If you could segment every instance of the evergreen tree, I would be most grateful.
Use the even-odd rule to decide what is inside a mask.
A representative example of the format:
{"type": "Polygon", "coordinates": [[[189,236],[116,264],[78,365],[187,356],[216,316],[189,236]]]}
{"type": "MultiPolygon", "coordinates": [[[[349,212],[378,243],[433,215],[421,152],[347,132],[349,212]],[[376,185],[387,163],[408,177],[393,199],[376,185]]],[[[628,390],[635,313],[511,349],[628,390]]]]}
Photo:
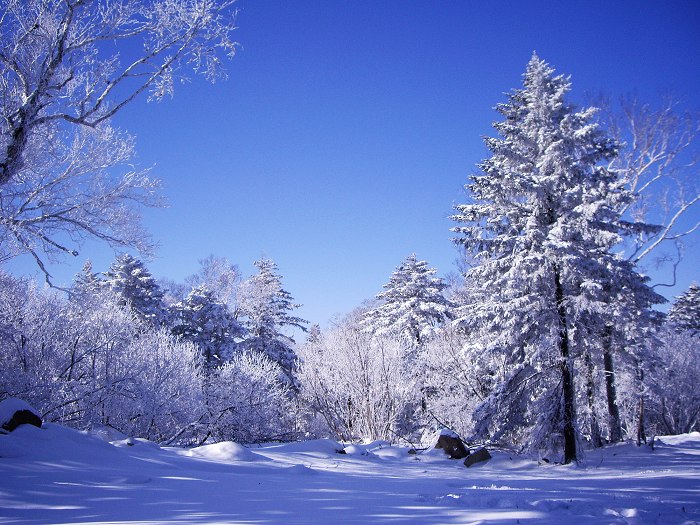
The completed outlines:
{"type": "Polygon", "coordinates": [[[291,381],[297,360],[293,347],[294,339],[282,331],[287,327],[294,327],[306,331],[306,320],[294,316],[290,313],[301,305],[295,303],[290,293],[283,289],[281,279],[276,264],[271,260],[264,258],[255,262],[258,273],[242,283],[238,295],[238,313],[249,336],[242,344],[246,350],[263,353],[279,365],[291,381]]]}
{"type": "Polygon", "coordinates": [[[103,288],[103,282],[97,273],[93,272],[92,262],[88,259],[84,264],[80,272],[74,277],[73,284],[70,291],[72,297],[79,299],[96,294],[103,288]]]}
{"type": "Polygon", "coordinates": [[[443,295],[446,285],[441,278],[434,277],[436,270],[428,267],[427,262],[417,260],[416,255],[412,254],[406,258],[393,273],[383,292],[379,293],[376,297],[382,303],[366,313],[363,323],[368,330],[377,335],[394,334],[404,338],[413,346],[419,346],[434,332],[435,328],[450,318],[450,303],[443,295]]]}
{"type": "Polygon", "coordinates": [[[237,342],[244,334],[244,330],[229,311],[226,305],[220,302],[212,291],[203,285],[192,290],[184,300],[174,305],[172,309],[174,322],[173,333],[196,344],[199,348],[208,366],[220,365],[229,360],[235,351],[237,342]]]}
{"type": "Polygon", "coordinates": [[[700,335],[700,287],[694,282],[686,292],[677,297],[668,313],[668,321],[674,329],[680,332],[684,331],[688,331],[693,335],[700,335]]]}
{"type": "Polygon", "coordinates": [[[595,108],[579,110],[564,100],[571,83],[534,54],[524,74],[524,87],[513,92],[506,103],[496,107],[505,120],[493,124],[501,137],[485,139],[492,156],[481,164],[482,176],[475,176],[467,187],[475,203],[457,206],[458,240],[478,262],[466,275],[478,286],[466,320],[481,337],[474,343],[503,357],[511,366],[500,386],[478,414],[491,424],[490,433],[518,425],[527,434],[532,448],[563,446],[564,463],[577,460],[574,361],[599,334],[607,319],[608,297],[623,294],[622,286],[632,286],[631,294],[646,306],[654,297],[632,266],[610,251],[620,240],[616,210],[620,202],[630,198],[616,175],[603,166],[617,153],[617,144],[605,136],[593,121],[595,108]],[[505,406],[518,407],[520,421],[496,420],[514,413],[498,409],[505,406]]]}
{"type": "Polygon", "coordinates": [[[126,253],[118,256],[105,274],[104,282],[120,299],[120,304],[129,305],[140,319],[154,326],[160,326],[167,323],[167,313],[163,301],[163,293],[143,262],[126,253]]]}

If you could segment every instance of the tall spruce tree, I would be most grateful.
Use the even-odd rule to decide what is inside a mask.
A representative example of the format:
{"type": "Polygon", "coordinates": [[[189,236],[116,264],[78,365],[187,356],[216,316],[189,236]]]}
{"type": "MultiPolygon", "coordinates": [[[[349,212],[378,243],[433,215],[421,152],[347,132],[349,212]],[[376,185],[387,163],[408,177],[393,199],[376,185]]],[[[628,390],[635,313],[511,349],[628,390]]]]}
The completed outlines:
{"type": "Polygon", "coordinates": [[[636,298],[651,293],[631,265],[612,253],[611,248],[619,243],[617,210],[620,202],[630,198],[616,175],[604,166],[618,152],[616,143],[605,136],[593,121],[595,108],[577,109],[565,100],[571,83],[533,53],[524,75],[524,87],[511,93],[508,102],[496,107],[505,120],[493,124],[500,137],[485,139],[492,156],[481,164],[482,176],[474,176],[467,188],[474,202],[456,207],[458,213],[452,218],[461,224],[452,230],[461,235],[456,239],[478,262],[466,275],[479,289],[472,301],[467,321],[481,338],[475,343],[499,355],[511,365],[499,388],[477,414],[490,425],[481,431],[500,433],[515,425],[535,449],[563,446],[563,462],[577,461],[575,361],[599,335],[607,320],[608,297],[623,294],[622,286],[632,286],[636,298]]]}
{"type": "Polygon", "coordinates": [[[365,314],[363,324],[367,330],[378,335],[394,334],[404,338],[412,346],[420,346],[434,331],[438,326],[450,318],[450,303],[443,295],[446,285],[441,278],[434,277],[436,270],[429,267],[427,262],[418,260],[415,254],[410,254],[393,273],[383,292],[379,293],[376,297],[382,303],[365,314]]]}
{"type": "Polygon", "coordinates": [[[238,294],[238,314],[244,327],[249,335],[242,344],[243,349],[264,354],[280,365],[288,378],[293,382],[297,358],[293,348],[294,339],[283,331],[286,327],[293,327],[306,331],[307,320],[291,315],[293,311],[302,305],[295,304],[292,295],[283,288],[277,265],[271,260],[264,258],[254,262],[259,272],[242,282],[238,294]]]}

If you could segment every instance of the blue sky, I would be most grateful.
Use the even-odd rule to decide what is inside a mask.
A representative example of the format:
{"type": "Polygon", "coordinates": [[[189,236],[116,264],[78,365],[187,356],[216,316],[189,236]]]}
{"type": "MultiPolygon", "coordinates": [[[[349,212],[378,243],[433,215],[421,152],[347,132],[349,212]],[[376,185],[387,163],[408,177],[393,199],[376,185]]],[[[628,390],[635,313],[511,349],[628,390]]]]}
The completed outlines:
{"type": "MultiPolygon", "coordinates": [[[[575,102],[600,91],[613,97],[633,91],[651,103],[669,91],[685,97],[688,107],[697,109],[700,86],[700,3],[696,1],[476,2],[372,2],[239,0],[239,53],[228,66],[229,80],[211,86],[199,78],[179,87],[173,99],[156,105],[139,100],[118,116],[117,124],[137,136],[140,166],[154,166],[153,174],[163,180],[170,208],[145,211],[145,223],[161,245],[157,258],[147,264],[155,276],[180,280],[197,270],[198,260],[212,253],[235,261],[246,275],[253,272],[252,262],[264,255],[277,261],[287,289],[302,303],[301,316],[324,325],[334,314],[347,312],[380,291],[394,269],[410,252],[427,261],[443,275],[456,270],[457,253],[450,240],[452,205],[466,200],[463,186],[486,154],[480,137],[492,133],[490,123],[498,117],[492,108],[506,99],[504,93],[519,86],[524,68],[534,49],[559,72],[571,75],[575,102]]],[[[89,242],[74,263],[49,267],[58,282],[68,282],[87,257],[97,270],[105,270],[114,256],[109,249],[89,242]]],[[[700,277],[697,270],[698,239],[693,241],[681,269],[678,293],[700,277]]],[[[14,261],[12,268],[29,274],[35,271],[29,258],[14,261]]]]}

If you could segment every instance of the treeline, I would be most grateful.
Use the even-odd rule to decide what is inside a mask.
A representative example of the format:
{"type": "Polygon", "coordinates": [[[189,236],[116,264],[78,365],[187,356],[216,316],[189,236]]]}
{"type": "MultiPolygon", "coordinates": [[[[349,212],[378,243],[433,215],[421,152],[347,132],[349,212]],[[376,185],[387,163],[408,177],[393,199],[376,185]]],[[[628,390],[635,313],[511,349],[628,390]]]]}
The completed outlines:
{"type": "MultiPolygon", "coordinates": [[[[161,443],[187,445],[224,440],[251,442],[330,436],[340,440],[382,439],[417,444],[437,427],[448,426],[470,440],[552,454],[551,442],[535,443],[532,438],[538,415],[529,412],[521,396],[541,397],[546,374],[531,366],[513,382],[514,370],[502,354],[482,350],[479,336],[460,315],[470,308],[468,288],[461,282],[448,287],[425,262],[411,255],[398,267],[376,299],[323,330],[312,326],[303,344],[298,345],[285,333],[290,326],[304,327],[304,321],[290,315],[295,306],[271,260],[258,261],[258,273],[243,280],[236,266],[221,258],[209,257],[186,283],[156,282],[142,262],[124,254],[103,274],[94,274],[89,264],[75,279],[69,295],[0,273],[0,397],[22,397],[38,408],[45,420],[85,429],[106,427],[161,443]]],[[[584,408],[577,412],[576,426],[581,446],[636,437],[641,416],[649,436],[700,430],[700,397],[695,386],[700,378],[700,288],[694,285],[674,303],[667,318],[641,348],[619,348],[615,355],[617,403],[621,435],[616,437],[608,416],[604,362],[577,360],[576,373],[591,381],[577,381],[576,401],[584,408]],[[639,400],[645,399],[645,412],[639,413],[639,400]],[[597,436],[590,431],[596,420],[597,436]]]]}
{"type": "Polygon", "coordinates": [[[273,439],[294,439],[303,434],[297,420],[294,340],[283,332],[289,326],[303,327],[305,321],[289,315],[296,306],[284,288],[274,263],[266,258],[256,262],[258,273],[242,281],[238,269],[225,260],[211,257],[202,261],[201,270],[182,284],[156,282],[142,261],[123,253],[104,274],[93,273],[89,262],[75,280],[67,295],[6,274],[0,274],[0,397],[21,397],[40,409],[43,419],[85,428],[108,426],[127,434],[165,443],[191,444],[226,439],[248,442],[273,439]]]}

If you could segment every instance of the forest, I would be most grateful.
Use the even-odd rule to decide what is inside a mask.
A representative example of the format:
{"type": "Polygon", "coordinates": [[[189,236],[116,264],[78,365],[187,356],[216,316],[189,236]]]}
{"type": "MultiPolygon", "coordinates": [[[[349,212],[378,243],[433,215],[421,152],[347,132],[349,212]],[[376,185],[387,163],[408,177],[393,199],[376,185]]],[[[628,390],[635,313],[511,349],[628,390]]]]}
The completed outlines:
{"type": "Polygon", "coordinates": [[[159,183],[147,171],[133,170],[134,138],[111,124],[115,115],[142,94],[158,100],[174,91],[180,72],[190,70],[210,80],[221,78],[221,63],[235,53],[235,7],[229,2],[160,2],[155,10],[136,2],[29,1],[4,3],[0,20],[2,79],[0,138],[0,263],[28,255],[46,279],[42,284],[0,269],[0,398],[22,398],[38,410],[43,420],[84,430],[107,427],[164,445],[197,446],[224,441],[256,443],[330,437],[347,443],[382,440],[422,447],[438,428],[450,428],[469,443],[522,452],[564,464],[578,462],[582,451],[624,441],[653,442],[656,436],[700,431],[700,288],[695,284],[669,302],[644,270],[654,257],[665,257],[672,272],[682,260],[682,243],[699,229],[693,218],[700,196],[685,179],[697,146],[698,118],[676,111],[673,103],[656,108],[630,97],[616,111],[611,105],[579,106],[570,101],[571,81],[535,53],[527,64],[521,82],[498,106],[493,136],[484,139],[489,153],[466,183],[467,201],[454,207],[452,237],[460,258],[460,275],[447,281],[415,253],[398,262],[381,292],[323,328],[299,317],[294,296],[283,285],[282,269],[266,257],[255,262],[256,273],[247,277],[226,257],[206,256],[183,283],[152,276],[145,261],[154,246],[138,219],[139,208],[157,204],[159,183]],[[85,238],[100,240],[117,251],[109,268],[93,268],[89,261],[67,289],[53,284],[46,261],[73,254],[85,238]],[[106,40],[144,44],[113,55],[106,57],[100,44],[106,40]]]}

